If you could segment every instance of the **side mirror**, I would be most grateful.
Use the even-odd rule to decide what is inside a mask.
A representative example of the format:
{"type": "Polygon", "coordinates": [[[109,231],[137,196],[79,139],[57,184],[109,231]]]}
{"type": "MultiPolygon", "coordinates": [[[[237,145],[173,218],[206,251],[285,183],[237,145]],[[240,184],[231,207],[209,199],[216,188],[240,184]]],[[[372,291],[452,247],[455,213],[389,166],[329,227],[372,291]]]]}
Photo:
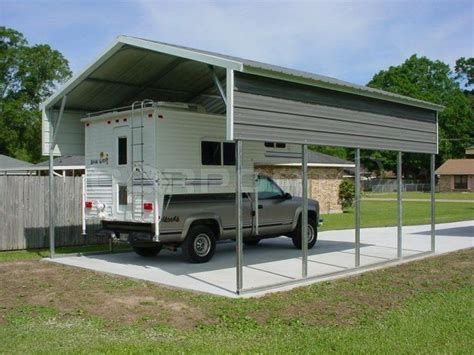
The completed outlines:
{"type": "Polygon", "coordinates": [[[284,195],[284,199],[288,200],[292,199],[292,195],[290,193],[286,192],[284,195]]]}

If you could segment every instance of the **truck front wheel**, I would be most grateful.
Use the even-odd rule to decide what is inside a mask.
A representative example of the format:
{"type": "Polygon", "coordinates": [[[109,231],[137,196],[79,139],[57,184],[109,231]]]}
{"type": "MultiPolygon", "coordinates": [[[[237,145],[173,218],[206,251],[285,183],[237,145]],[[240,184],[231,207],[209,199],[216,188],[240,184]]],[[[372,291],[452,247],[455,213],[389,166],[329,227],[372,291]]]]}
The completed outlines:
{"type": "MultiPolygon", "coordinates": [[[[317,233],[316,222],[313,217],[308,216],[308,249],[309,249],[313,248],[317,240],[317,233]]],[[[295,230],[293,232],[292,237],[292,241],[294,245],[297,249],[301,249],[302,247],[302,231],[301,233],[302,226],[302,222],[301,217],[300,217],[297,225],[295,230]]]]}
{"type": "Polygon", "coordinates": [[[191,227],[187,235],[185,240],[182,245],[183,253],[184,258],[189,262],[194,263],[204,263],[209,261],[212,257],[215,251],[216,245],[216,240],[212,229],[204,225],[197,225],[191,227]]]}

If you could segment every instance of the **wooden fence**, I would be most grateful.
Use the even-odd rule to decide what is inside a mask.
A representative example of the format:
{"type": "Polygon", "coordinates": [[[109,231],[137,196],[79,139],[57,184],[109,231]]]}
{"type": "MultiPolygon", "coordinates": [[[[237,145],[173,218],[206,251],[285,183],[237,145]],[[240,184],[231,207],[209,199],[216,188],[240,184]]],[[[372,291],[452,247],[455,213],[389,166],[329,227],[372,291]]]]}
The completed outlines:
{"type": "MultiPolygon", "coordinates": [[[[49,212],[48,201],[49,184],[48,177],[40,176],[0,176],[0,250],[8,250],[42,248],[49,247],[49,212]]],[[[82,177],[55,177],[55,209],[56,213],[55,224],[55,240],[56,246],[68,246],[90,244],[96,244],[101,241],[94,237],[95,225],[88,226],[88,233],[87,237],[82,236],[82,177]]]]}

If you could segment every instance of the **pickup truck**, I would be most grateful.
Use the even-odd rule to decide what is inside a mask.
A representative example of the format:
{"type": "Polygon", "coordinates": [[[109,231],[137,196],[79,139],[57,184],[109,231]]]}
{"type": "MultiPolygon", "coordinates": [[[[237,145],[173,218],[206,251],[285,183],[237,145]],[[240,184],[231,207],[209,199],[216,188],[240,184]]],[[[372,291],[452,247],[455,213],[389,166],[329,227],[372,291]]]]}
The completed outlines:
{"type": "MultiPolygon", "coordinates": [[[[114,222],[103,222],[103,226],[106,230],[113,231],[114,236],[126,237],[136,253],[145,257],[156,256],[163,247],[174,250],[181,246],[185,260],[194,263],[203,263],[209,261],[215,252],[216,241],[229,239],[235,240],[236,217],[235,194],[228,194],[196,194],[167,196],[164,203],[164,210],[160,225],[160,232],[157,240],[150,231],[151,225],[146,227],[141,231],[126,231],[114,222]]],[[[258,206],[255,205],[255,195],[251,193],[243,193],[243,241],[246,245],[255,246],[263,239],[284,236],[290,237],[295,247],[302,249],[301,224],[302,198],[292,196],[281,189],[270,177],[261,175],[257,179],[258,206]],[[256,209],[258,209],[258,228],[257,223],[256,209]]],[[[315,244],[317,239],[317,229],[319,225],[319,205],[317,201],[308,199],[308,248],[312,248],[315,244]]]]}

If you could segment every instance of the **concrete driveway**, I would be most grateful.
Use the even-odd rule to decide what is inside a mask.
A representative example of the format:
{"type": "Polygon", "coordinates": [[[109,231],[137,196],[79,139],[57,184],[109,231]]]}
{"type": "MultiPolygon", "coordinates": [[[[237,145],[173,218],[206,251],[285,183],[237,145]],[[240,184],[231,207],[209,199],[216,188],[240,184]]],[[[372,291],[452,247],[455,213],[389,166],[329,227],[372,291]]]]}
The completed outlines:
{"type": "MultiPolygon", "coordinates": [[[[408,261],[409,260],[396,260],[397,254],[396,227],[361,229],[361,269],[354,270],[354,230],[320,232],[316,247],[309,251],[308,266],[308,275],[314,279],[308,280],[298,280],[301,276],[301,251],[295,249],[287,237],[264,240],[257,246],[252,247],[244,246],[244,288],[256,288],[277,283],[291,283],[268,291],[247,292],[245,296],[258,296],[268,292],[279,291],[323,280],[346,276],[378,268],[382,262],[386,266],[408,261]]],[[[231,297],[238,297],[235,293],[235,242],[219,242],[215,254],[208,264],[189,264],[182,261],[181,254],[164,250],[155,258],[143,258],[131,252],[123,253],[59,257],[52,260],[57,263],[144,280],[167,286],[231,297]]],[[[474,220],[437,225],[436,254],[474,247],[474,220]]],[[[403,227],[403,257],[408,257],[410,261],[418,256],[426,258],[426,252],[430,250],[430,225],[403,227]]]]}

